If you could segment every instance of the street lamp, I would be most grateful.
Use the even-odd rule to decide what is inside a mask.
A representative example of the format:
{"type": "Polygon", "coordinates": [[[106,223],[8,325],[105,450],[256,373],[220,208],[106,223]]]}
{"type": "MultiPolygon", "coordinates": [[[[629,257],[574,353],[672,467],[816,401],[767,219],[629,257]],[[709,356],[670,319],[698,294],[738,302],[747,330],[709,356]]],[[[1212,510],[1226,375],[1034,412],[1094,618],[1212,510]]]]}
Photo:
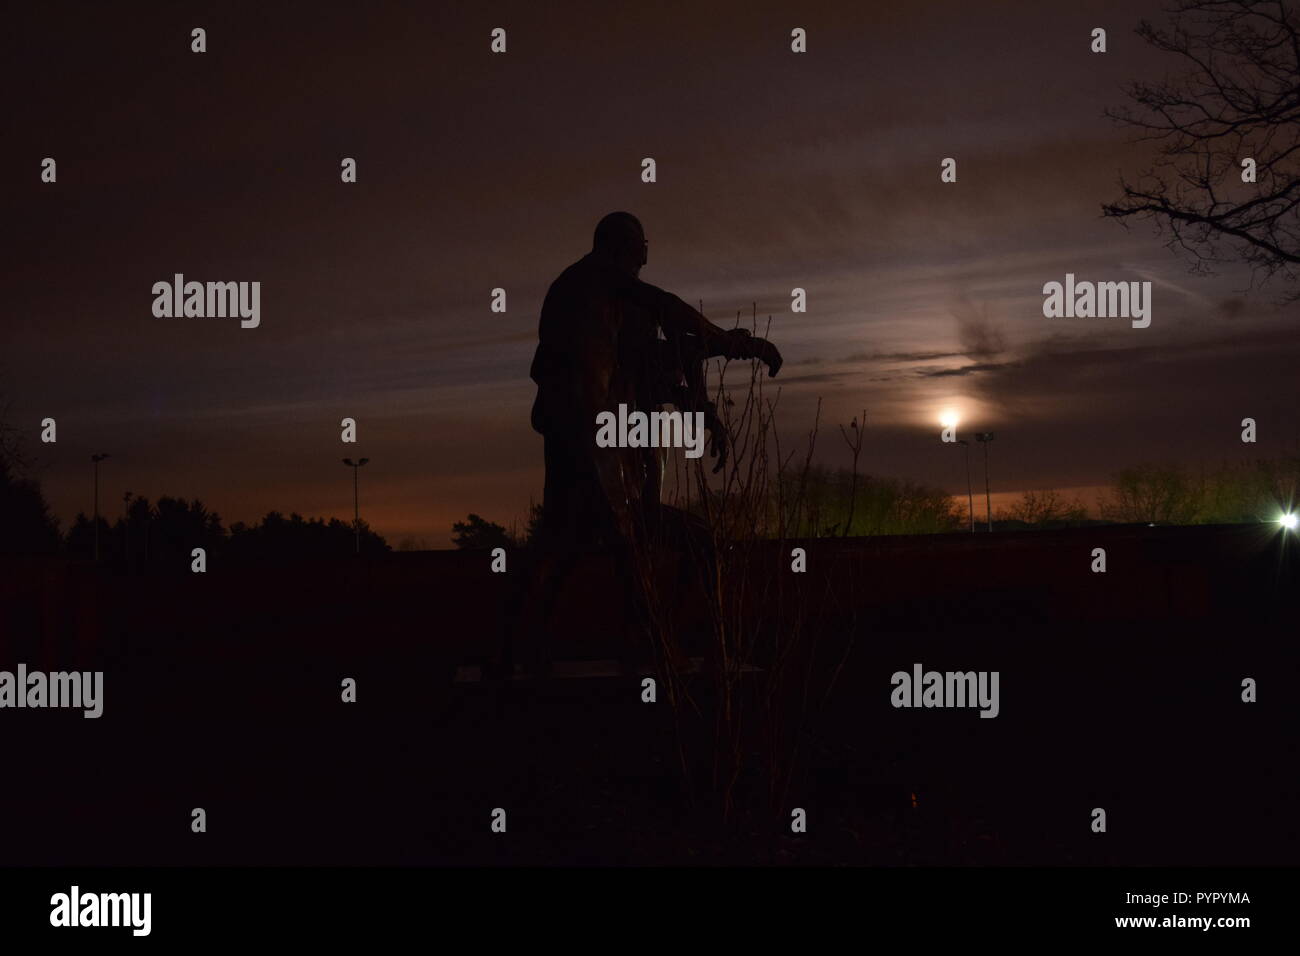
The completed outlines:
{"type": "Polygon", "coordinates": [[[354,524],[356,539],[356,553],[359,557],[360,549],[359,497],[358,490],[359,468],[367,464],[369,459],[364,457],[354,463],[350,457],[342,460],[345,465],[352,467],[354,474],[354,524]]]}
{"type": "Polygon", "coordinates": [[[99,462],[110,457],[109,453],[98,453],[91,456],[94,467],[94,559],[97,564],[100,555],[99,536],[99,527],[100,519],[99,515],[98,488],[99,462]]]}
{"type": "Polygon", "coordinates": [[[970,528],[971,533],[974,534],[973,501],[973,493],[972,488],[969,455],[969,441],[961,439],[957,439],[957,443],[965,448],[965,456],[966,470],[968,482],[968,509],[970,528]]]}
{"type": "Polygon", "coordinates": [[[994,433],[990,432],[976,434],[976,440],[984,444],[985,452],[986,501],[986,509],[988,524],[988,531],[992,532],[991,507],[991,497],[989,489],[988,456],[988,447],[994,438],[994,433]]]}

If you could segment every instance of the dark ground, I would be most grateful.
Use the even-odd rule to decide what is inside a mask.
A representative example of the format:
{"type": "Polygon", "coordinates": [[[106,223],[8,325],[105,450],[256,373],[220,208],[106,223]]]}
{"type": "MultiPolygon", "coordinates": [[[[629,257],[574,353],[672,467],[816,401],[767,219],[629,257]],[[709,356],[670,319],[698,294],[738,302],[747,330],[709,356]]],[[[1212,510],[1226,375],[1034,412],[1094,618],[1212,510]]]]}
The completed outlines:
{"type": "MultiPolygon", "coordinates": [[[[727,826],[708,795],[708,721],[683,716],[696,798],[688,801],[668,702],[642,704],[636,677],[558,679],[545,683],[451,683],[454,666],[482,658],[496,636],[504,597],[525,567],[491,575],[487,555],[450,552],[399,554],[375,561],[268,566],[161,577],[52,561],[8,561],[0,584],[0,669],[105,670],[104,717],[86,721],[79,712],[0,710],[2,864],[409,864],[580,863],[1019,864],[1294,864],[1300,860],[1295,540],[1268,528],[1130,528],[817,542],[773,627],[788,628],[794,614],[818,646],[799,657],[801,678],[783,683],[776,723],[798,747],[787,794],[767,800],[762,673],[748,678],[744,713],[746,764],[727,826]],[[928,669],[1001,671],[1001,716],[980,720],[977,710],[892,709],[889,674],[920,662],[928,669]],[[790,808],[807,810],[808,833],[789,833],[790,808]],[[1091,548],[1107,548],[1108,573],[1090,573],[1091,548]],[[1241,679],[1259,681],[1259,703],[1241,703],[1241,679]],[[358,703],[340,702],[341,678],[358,680],[358,703]],[[1107,809],[1108,833],[1091,833],[1091,808],[1107,809]],[[207,810],[208,833],[190,832],[191,808],[207,810]],[[489,831],[494,807],[507,810],[508,833],[489,831]],[[828,696],[819,694],[838,661],[845,662],[828,696]]],[[[605,563],[595,558],[564,594],[558,658],[616,658],[616,613],[605,563]]],[[[789,575],[787,558],[769,546],[749,559],[762,575],[789,575]]],[[[703,711],[711,710],[706,686],[695,680],[703,711]]]]}

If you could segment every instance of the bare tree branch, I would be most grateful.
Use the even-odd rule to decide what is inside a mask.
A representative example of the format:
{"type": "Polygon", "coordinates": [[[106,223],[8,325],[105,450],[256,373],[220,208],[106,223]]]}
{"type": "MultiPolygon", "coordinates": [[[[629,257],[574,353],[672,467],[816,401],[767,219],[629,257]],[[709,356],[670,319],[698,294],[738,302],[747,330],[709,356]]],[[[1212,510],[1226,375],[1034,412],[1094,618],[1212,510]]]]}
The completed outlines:
{"type": "MultiPolygon", "coordinates": [[[[1135,140],[1157,144],[1156,159],[1133,180],[1121,177],[1122,199],[1102,205],[1103,215],[1124,222],[1133,217],[1150,220],[1169,234],[1168,247],[1190,256],[1192,272],[1210,273],[1213,264],[1234,260],[1246,261],[1262,283],[1276,277],[1292,284],[1300,275],[1300,20],[1292,0],[1178,0],[1169,9],[1171,24],[1164,29],[1144,20],[1136,31],[1153,49],[1179,58],[1185,70],[1172,78],[1155,83],[1134,82],[1126,92],[1133,106],[1106,112],[1115,121],[1136,131],[1135,140]],[[1243,182],[1243,160],[1255,160],[1256,182],[1243,182]]],[[[1300,291],[1288,291],[1286,299],[1300,298],[1300,291]]]]}

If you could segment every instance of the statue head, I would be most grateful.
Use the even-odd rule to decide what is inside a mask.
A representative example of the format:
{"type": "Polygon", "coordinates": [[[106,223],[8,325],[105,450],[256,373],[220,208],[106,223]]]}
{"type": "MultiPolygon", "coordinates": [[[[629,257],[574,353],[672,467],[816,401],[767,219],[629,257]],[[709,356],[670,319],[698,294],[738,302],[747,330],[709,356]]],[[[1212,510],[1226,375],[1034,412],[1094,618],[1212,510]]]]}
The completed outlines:
{"type": "Polygon", "coordinates": [[[647,260],[648,246],[641,224],[636,217],[626,212],[614,212],[603,217],[596,227],[593,239],[592,253],[620,272],[636,277],[647,260]]]}

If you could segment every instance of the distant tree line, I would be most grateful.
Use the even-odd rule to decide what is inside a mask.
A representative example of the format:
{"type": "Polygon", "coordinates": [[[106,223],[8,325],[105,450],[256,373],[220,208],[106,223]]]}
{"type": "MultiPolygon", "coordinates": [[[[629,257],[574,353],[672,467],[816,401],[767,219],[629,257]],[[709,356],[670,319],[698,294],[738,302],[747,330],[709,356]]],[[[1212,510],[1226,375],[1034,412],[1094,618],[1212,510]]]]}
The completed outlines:
{"type": "MultiPolygon", "coordinates": [[[[199,499],[189,500],[164,496],[152,504],[146,498],[131,498],[126,515],[111,522],[100,516],[100,560],[123,562],[134,568],[188,568],[193,547],[205,548],[210,562],[216,557],[239,562],[263,560],[297,560],[319,557],[341,557],[355,555],[357,546],[354,525],[336,518],[327,520],[271,511],[253,525],[235,522],[226,530],[218,513],[209,511],[199,499]]],[[[94,554],[94,521],[80,512],[62,542],[64,555],[77,559],[92,559],[94,554]]],[[[382,554],[390,550],[387,542],[362,522],[360,548],[362,555],[382,554]]]]}
{"type": "MultiPolygon", "coordinates": [[[[1118,471],[1093,513],[1078,499],[1068,499],[1055,489],[1025,491],[1016,503],[994,513],[994,530],[1050,530],[1094,524],[1139,523],[1165,525],[1267,523],[1300,508],[1300,456],[1223,465],[1215,470],[1195,472],[1177,464],[1145,464],[1118,471]]],[[[803,489],[803,505],[797,520],[786,527],[788,536],[798,538],[922,534],[962,531],[969,527],[968,504],[964,496],[955,497],[941,489],[902,479],[857,474],[846,468],[834,469],[814,465],[807,468],[803,489]]],[[[523,532],[487,520],[476,513],[453,525],[454,544],[461,549],[522,548],[534,543],[541,518],[541,505],[533,505],[523,532]]],[[[982,509],[976,507],[976,530],[985,527],[982,509]]]]}
{"type": "Polygon", "coordinates": [[[53,553],[59,551],[61,544],[58,523],[52,514],[37,482],[22,475],[24,465],[13,435],[0,425],[0,553],[53,553]]]}
{"type": "MultiPolygon", "coordinates": [[[[873,536],[941,533],[959,529],[966,517],[947,492],[938,488],[904,479],[859,474],[850,469],[811,465],[802,478],[803,507],[786,534],[795,538],[873,536]]],[[[774,499],[769,508],[777,508],[774,499]]]]}
{"type": "Polygon", "coordinates": [[[470,513],[465,521],[453,523],[453,542],[459,550],[488,550],[498,547],[513,549],[529,547],[535,543],[539,532],[543,507],[533,502],[530,506],[528,523],[521,530],[514,524],[508,529],[502,525],[487,520],[475,513],[470,513]]]}
{"type": "Polygon", "coordinates": [[[1274,521],[1297,508],[1296,492],[1300,479],[1300,455],[1235,464],[1225,464],[1210,472],[1195,472],[1177,465],[1144,465],[1123,470],[1115,478],[1109,494],[1101,506],[1102,517],[1113,522],[1144,522],[1160,524],[1224,524],[1274,521]]]}
{"type": "MultiPolygon", "coordinates": [[[[965,519],[944,490],[900,479],[853,475],[849,470],[810,466],[803,480],[804,503],[795,522],[787,527],[789,537],[814,537],[936,533],[957,529],[965,519]]],[[[458,549],[525,548],[535,543],[543,518],[542,505],[532,504],[525,528],[507,527],[471,513],[466,520],[453,523],[453,542],[458,549]]],[[[779,504],[774,489],[767,504],[774,528],[779,504]]],[[[702,506],[696,501],[689,509],[698,513],[702,506]]]]}
{"type": "MultiPolygon", "coordinates": [[[[1220,466],[1212,471],[1195,471],[1176,464],[1145,464],[1118,471],[1093,517],[1080,501],[1066,499],[1053,489],[1026,491],[1017,503],[995,514],[995,528],[1003,530],[1065,528],[1090,523],[1217,524],[1272,522],[1299,508],[1300,455],[1220,466]]],[[[252,526],[238,521],[226,529],[219,514],[208,510],[201,501],[164,496],[155,501],[127,495],[123,514],[110,520],[100,515],[100,559],[140,568],[187,568],[193,547],[235,561],[343,556],[355,554],[356,541],[353,523],[271,511],[252,526]]],[[[810,466],[803,477],[803,506],[786,534],[800,538],[945,533],[968,527],[967,504],[940,489],[902,479],[856,474],[850,470],[810,466]]],[[[0,425],[0,554],[58,554],[85,560],[94,557],[94,519],[78,512],[66,534],[62,534],[37,481],[26,475],[26,463],[11,430],[0,425]]],[[[536,542],[542,519],[542,505],[531,504],[526,525],[506,527],[474,514],[453,525],[453,542],[458,549],[527,548],[536,542]]],[[[362,521],[361,553],[370,556],[391,551],[387,541],[362,521]]]]}
{"type": "MultiPolygon", "coordinates": [[[[101,560],[140,569],[189,569],[192,548],[203,547],[211,560],[215,558],[238,561],[355,555],[357,538],[353,524],[334,518],[327,520],[271,511],[252,526],[237,521],[226,530],[219,515],[200,501],[164,496],[154,502],[127,494],[123,499],[124,513],[112,519],[99,516],[99,547],[101,560]]],[[[66,534],[62,534],[37,481],[25,475],[27,467],[15,430],[0,424],[0,554],[60,554],[75,559],[93,559],[95,548],[94,518],[78,512],[66,534]]],[[[360,551],[364,556],[390,551],[387,541],[361,521],[360,551]]]]}

